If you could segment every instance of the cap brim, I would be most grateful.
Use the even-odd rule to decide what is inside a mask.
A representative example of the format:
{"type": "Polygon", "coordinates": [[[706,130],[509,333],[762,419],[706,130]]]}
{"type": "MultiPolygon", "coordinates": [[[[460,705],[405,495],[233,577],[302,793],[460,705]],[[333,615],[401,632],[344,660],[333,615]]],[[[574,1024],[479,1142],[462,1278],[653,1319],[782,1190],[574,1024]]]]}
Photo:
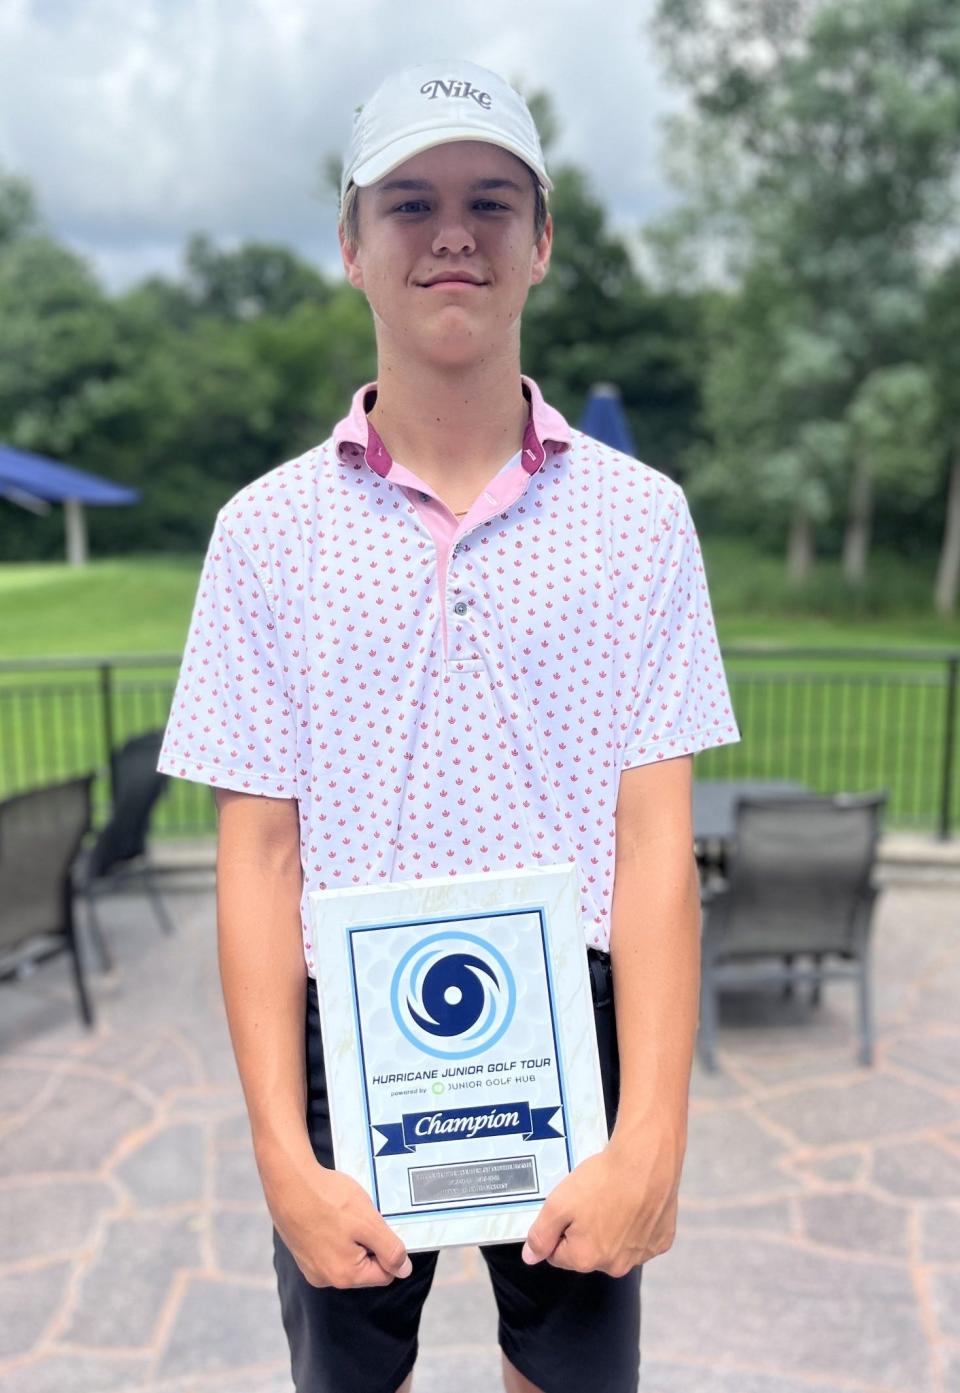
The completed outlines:
{"type": "Polygon", "coordinates": [[[352,182],[360,187],[366,187],[378,181],[409,159],[427,149],[443,144],[469,140],[492,144],[513,154],[531,169],[548,192],[553,189],[553,184],[544,170],[534,165],[529,156],[519,145],[506,139],[495,138],[469,126],[446,129],[442,134],[432,130],[408,135],[392,142],[376,155],[358,166],[351,175],[352,182]]]}

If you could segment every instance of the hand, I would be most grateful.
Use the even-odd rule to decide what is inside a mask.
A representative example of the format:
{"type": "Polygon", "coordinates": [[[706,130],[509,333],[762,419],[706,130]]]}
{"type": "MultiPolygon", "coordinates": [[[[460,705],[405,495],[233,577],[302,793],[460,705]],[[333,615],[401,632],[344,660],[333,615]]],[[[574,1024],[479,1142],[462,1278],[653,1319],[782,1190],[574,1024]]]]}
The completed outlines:
{"type": "Polygon", "coordinates": [[[668,1250],[675,1238],[678,1194],[683,1150],[669,1132],[650,1127],[633,1133],[629,1146],[613,1139],[602,1152],[582,1162],[552,1190],[529,1231],[522,1255],[528,1264],[546,1260],[554,1266],[582,1272],[601,1271],[615,1277],[624,1276],[635,1267],[668,1250]]]}
{"type": "Polygon", "coordinates": [[[307,1281],[314,1287],[354,1288],[389,1285],[394,1279],[410,1276],[412,1264],[401,1239],[389,1228],[362,1187],[349,1176],[311,1161],[305,1174],[288,1168],[280,1176],[261,1173],[268,1207],[277,1229],[307,1281]]]}

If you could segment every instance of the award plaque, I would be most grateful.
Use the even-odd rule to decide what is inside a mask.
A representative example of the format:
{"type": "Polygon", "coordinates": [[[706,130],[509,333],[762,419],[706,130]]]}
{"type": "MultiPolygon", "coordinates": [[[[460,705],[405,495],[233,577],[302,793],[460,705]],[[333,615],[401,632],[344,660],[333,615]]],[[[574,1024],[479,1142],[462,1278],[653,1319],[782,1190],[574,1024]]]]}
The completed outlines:
{"type": "Polygon", "coordinates": [[[309,892],[310,917],[320,972],[317,982],[335,1164],[365,1187],[378,1210],[411,1250],[522,1239],[550,1190],[582,1160],[604,1148],[607,1135],[586,949],[580,918],[577,867],[568,863],[502,873],[478,873],[309,892]]]}

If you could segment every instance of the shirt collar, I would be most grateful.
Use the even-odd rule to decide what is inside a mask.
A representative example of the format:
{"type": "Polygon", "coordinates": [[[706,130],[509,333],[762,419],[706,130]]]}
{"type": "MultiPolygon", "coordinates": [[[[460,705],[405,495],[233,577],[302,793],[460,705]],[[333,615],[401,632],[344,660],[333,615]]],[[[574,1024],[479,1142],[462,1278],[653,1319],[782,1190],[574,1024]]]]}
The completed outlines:
{"type": "MultiPolygon", "coordinates": [[[[343,461],[363,457],[371,468],[381,476],[387,476],[393,463],[391,456],[366,414],[376,401],[377,384],[375,380],[359,388],[353,396],[350,412],[333,428],[332,439],[338,458],[343,461]]],[[[547,456],[549,446],[552,454],[568,450],[572,439],[570,427],[560,412],[546,402],[533,378],[521,375],[522,390],[531,407],[523,441],[521,457],[524,468],[532,475],[540,468],[547,456]]]]}

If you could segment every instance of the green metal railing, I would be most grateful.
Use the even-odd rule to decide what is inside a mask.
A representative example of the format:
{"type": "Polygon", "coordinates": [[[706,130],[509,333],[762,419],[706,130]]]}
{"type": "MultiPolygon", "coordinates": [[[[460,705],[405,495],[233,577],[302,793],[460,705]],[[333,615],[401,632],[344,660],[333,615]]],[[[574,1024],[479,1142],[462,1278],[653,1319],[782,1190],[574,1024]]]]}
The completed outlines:
{"type": "MultiPolygon", "coordinates": [[[[960,801],[957,728],[960,715],[960,649],[834,649],[730,646],[723,653],[742,742],[697,756],[697,778],[790,779],[822,792],[887,789],[889,796],[886,825],[927,831],[947,839],[953,834],[960,801]]],[[[132,735],[165,725],[180,657],[125,656],[0,663],[0,796],[90,769],[101,771],[94,787],[95,820],[104,820],[110,805],[109,754],[132,735]]],[[[183,835],[215,828],[213,798],[207,787],[173,779],[152,823],[157,833],[183,835]]]]}

